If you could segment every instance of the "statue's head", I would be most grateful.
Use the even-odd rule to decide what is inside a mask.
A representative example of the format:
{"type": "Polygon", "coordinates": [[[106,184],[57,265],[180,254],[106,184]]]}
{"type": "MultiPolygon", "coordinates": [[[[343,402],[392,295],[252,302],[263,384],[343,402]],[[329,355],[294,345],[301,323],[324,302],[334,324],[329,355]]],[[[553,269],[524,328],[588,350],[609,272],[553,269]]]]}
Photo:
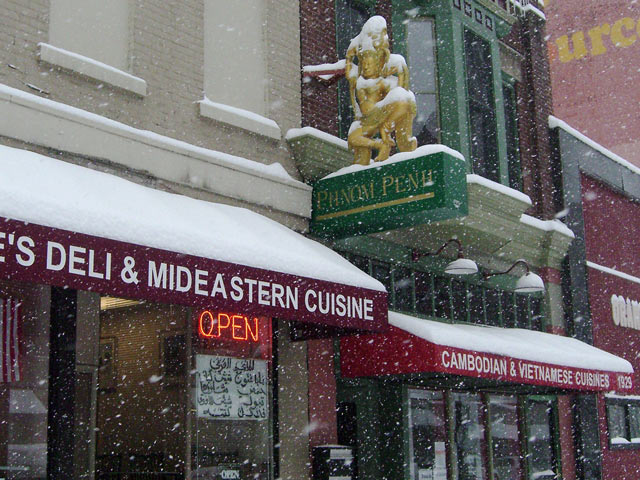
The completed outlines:
{"type": "Polygon", "coordinates": [[[358,36],[359,43],[358,48],[358,53],[368,50],[372,50],[389,49],[389,41],[387,33],[387,27],[386,20],[381,16],[376,15],[368,19],[363,26],[361,32],[358,36]]]}
{"type": "Polygon", "coordinates": [[[364,24],[360,33],[353,41],[357,42],[357,55],[360,68],[360,74],[365,78],[375,78],[381,76],[384,66],[390,57],[389,42],[387,32],[387,27],[385,19],[380,16],[372,17],[364,24]]]}

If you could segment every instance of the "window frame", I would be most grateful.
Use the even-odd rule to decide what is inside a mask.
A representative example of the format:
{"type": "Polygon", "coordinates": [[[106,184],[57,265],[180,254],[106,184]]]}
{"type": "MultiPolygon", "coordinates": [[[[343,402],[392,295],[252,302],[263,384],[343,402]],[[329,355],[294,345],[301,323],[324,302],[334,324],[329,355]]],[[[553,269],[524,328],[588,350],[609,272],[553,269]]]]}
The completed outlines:
{"type": "MultiPolygon", "coordinates": [[[[607,429],[608,444],[610,449],[615,450],[627,450],[625,449],[635,450],[640,449],[640,441],[634,442],[632,440],[632,426],[631,421],[632,417],[631,412],[631,408],[640,409],[640,398],[610,397],[605,397],[605,406],[607,429]],[[623,407],[624,411],[624,421],[625,439],[629,443],[613,443],[613,439],[611,435],[611,426],[612,416],[609,408],[614,406],[623,407]]],[[[638,425],[640,428],[640,421],[638,425]]]]}
{"type": "MultiPolygon", "coordinates": [[[[504,103],[502,87],[503,78],[500,54],[500,37],[507,32],[502,27],[502,20],[481,2],[474,0],[435,0],[419,7],[408,0],[401,0],[394,4],[392,15],[394,50],[402,54],[407,58],[407,39],[403,23],[407,20],[428,17],[435,19],[437,84],[439,105],[447,105],[446,109],[439,108],[439,131],[441,143],[461,152],[467,159],[471,159],[471,132],[468,117],[468,104],[469,98],[466,85],[464,50],[464,30],[468,30],[488,42],[491,54],[491,64],[496,130],[498,182],[506,186],[509,185],[506,124],[503,107],[504,103]],[[475,15],[476,10],[483,21],[479,22],[475,15]],[[472,12],[471,17],[466,11],[472,12]]],[[[473,174],[470,160],[466,171],[473,174]]]]}
{"type": "Polygon", "coordinates": [[[489,284],[480,277],[468,278],[448,275],[443,272],[447,259],[435,258],[427,265],[422,262],[418,265],[405,262],[391,262],[368,256],[362,253],[353,253],[345,251],[339,252],[348,260],[369,275],[374,276],[374,268],[389,268],[388,292],[389,308],[395,311],[427,319],[449,323],[494,326],[502,328],[522,328],[545,332],[548,320],[545,298],[542,293],[521,294],[512,290],[517,278],[509,276],[500,282],[496,279],[489,284]],[[411,307],[407,309],[399,309],[397,303],[396,285],[398,272],[402,272],[401,278],[411,278],[411,307]],[[456,322],[454,311],[455,305],[453,291],[454,284],[465,284],[465,320],[456,322]],[[418,310],[418,300],[423,298],[418,290],[419,276],[428,281],[431,294],[431,315],[418,310]],[[482,292],[482,316],[485,322],[479,323],[473,320],[473,313],[470,308],[469,293],[480,288],[482,292]],[[495,291],[499,300],[494,309],[498,314],[496,321],[490,321],[487,315],[489,309],[488,294],[495,291]],[[526,320],[523,325],[518,318],[518,302],[526,300],[526,320]],[[505,312],[505,304],[511,305],[513,313],[513,325],[506,325],[505,312]],[[449,314],[445,317],[436,315],[439,308],[444,308],[449,314]],[[448,292],[435,289],[438,283],[443,284],[448,292]],[[438,298],[443,297],[443,305],[439,307],[438,298]],[[534,311],[534,304],[539,305],[539,310],[534,311]],[[539,328],[532,328],[537,324],[539,328]]]}

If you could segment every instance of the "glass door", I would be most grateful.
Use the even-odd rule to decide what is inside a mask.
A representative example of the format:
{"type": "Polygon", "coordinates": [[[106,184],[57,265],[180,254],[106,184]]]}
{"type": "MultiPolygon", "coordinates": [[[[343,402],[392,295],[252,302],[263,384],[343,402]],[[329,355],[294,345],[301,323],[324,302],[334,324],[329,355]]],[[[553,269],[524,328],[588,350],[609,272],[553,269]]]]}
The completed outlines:
{"type": "Polygon", "coordinates": [[[530,399],[526,400],[527,455],[528,477],[537,480],[553,480],[561,478],[560,474],[556,448],[558,440],[557,436],[555,404],[554,400],[548,399],[530,399]]]}

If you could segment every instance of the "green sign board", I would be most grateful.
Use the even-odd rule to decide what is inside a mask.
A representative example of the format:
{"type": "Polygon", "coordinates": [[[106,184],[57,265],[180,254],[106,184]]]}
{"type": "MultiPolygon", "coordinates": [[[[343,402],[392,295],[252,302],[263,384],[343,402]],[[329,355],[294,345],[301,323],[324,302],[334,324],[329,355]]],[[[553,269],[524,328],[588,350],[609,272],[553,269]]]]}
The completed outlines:
{"type": "Polygon", "coordinates": [[[400,161],[369,166],[353,172],[322,179],[315,183],[313,191],[313,205],[311,233],[324,237],[340,238],[407,227],[466,215],[468,211],[466,173],[465,161],[443,151],[434,153],[400,161]]]}

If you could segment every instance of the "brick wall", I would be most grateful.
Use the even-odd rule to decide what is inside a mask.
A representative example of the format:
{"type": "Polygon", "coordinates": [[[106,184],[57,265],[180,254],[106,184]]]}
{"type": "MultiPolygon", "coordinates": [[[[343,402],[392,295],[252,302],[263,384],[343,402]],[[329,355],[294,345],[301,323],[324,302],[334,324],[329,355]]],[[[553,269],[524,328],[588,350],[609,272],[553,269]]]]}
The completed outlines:
{"type": "MultiPolygon", "coordinates": [[[[346,52],[336,52],[335,20],[335,10],[333,1],[300,0],[300,23],[301,59],[302,65],[310,65],[335,62],[344,56],[346,52]]],[[[314,127],[333,135],[338,135],[337,113],[338,109],[337,94],[337,85],[336,81],[328,84],[318,80],[311,80],[303,83],[302,92],[302,125],[314,127]]]]}

